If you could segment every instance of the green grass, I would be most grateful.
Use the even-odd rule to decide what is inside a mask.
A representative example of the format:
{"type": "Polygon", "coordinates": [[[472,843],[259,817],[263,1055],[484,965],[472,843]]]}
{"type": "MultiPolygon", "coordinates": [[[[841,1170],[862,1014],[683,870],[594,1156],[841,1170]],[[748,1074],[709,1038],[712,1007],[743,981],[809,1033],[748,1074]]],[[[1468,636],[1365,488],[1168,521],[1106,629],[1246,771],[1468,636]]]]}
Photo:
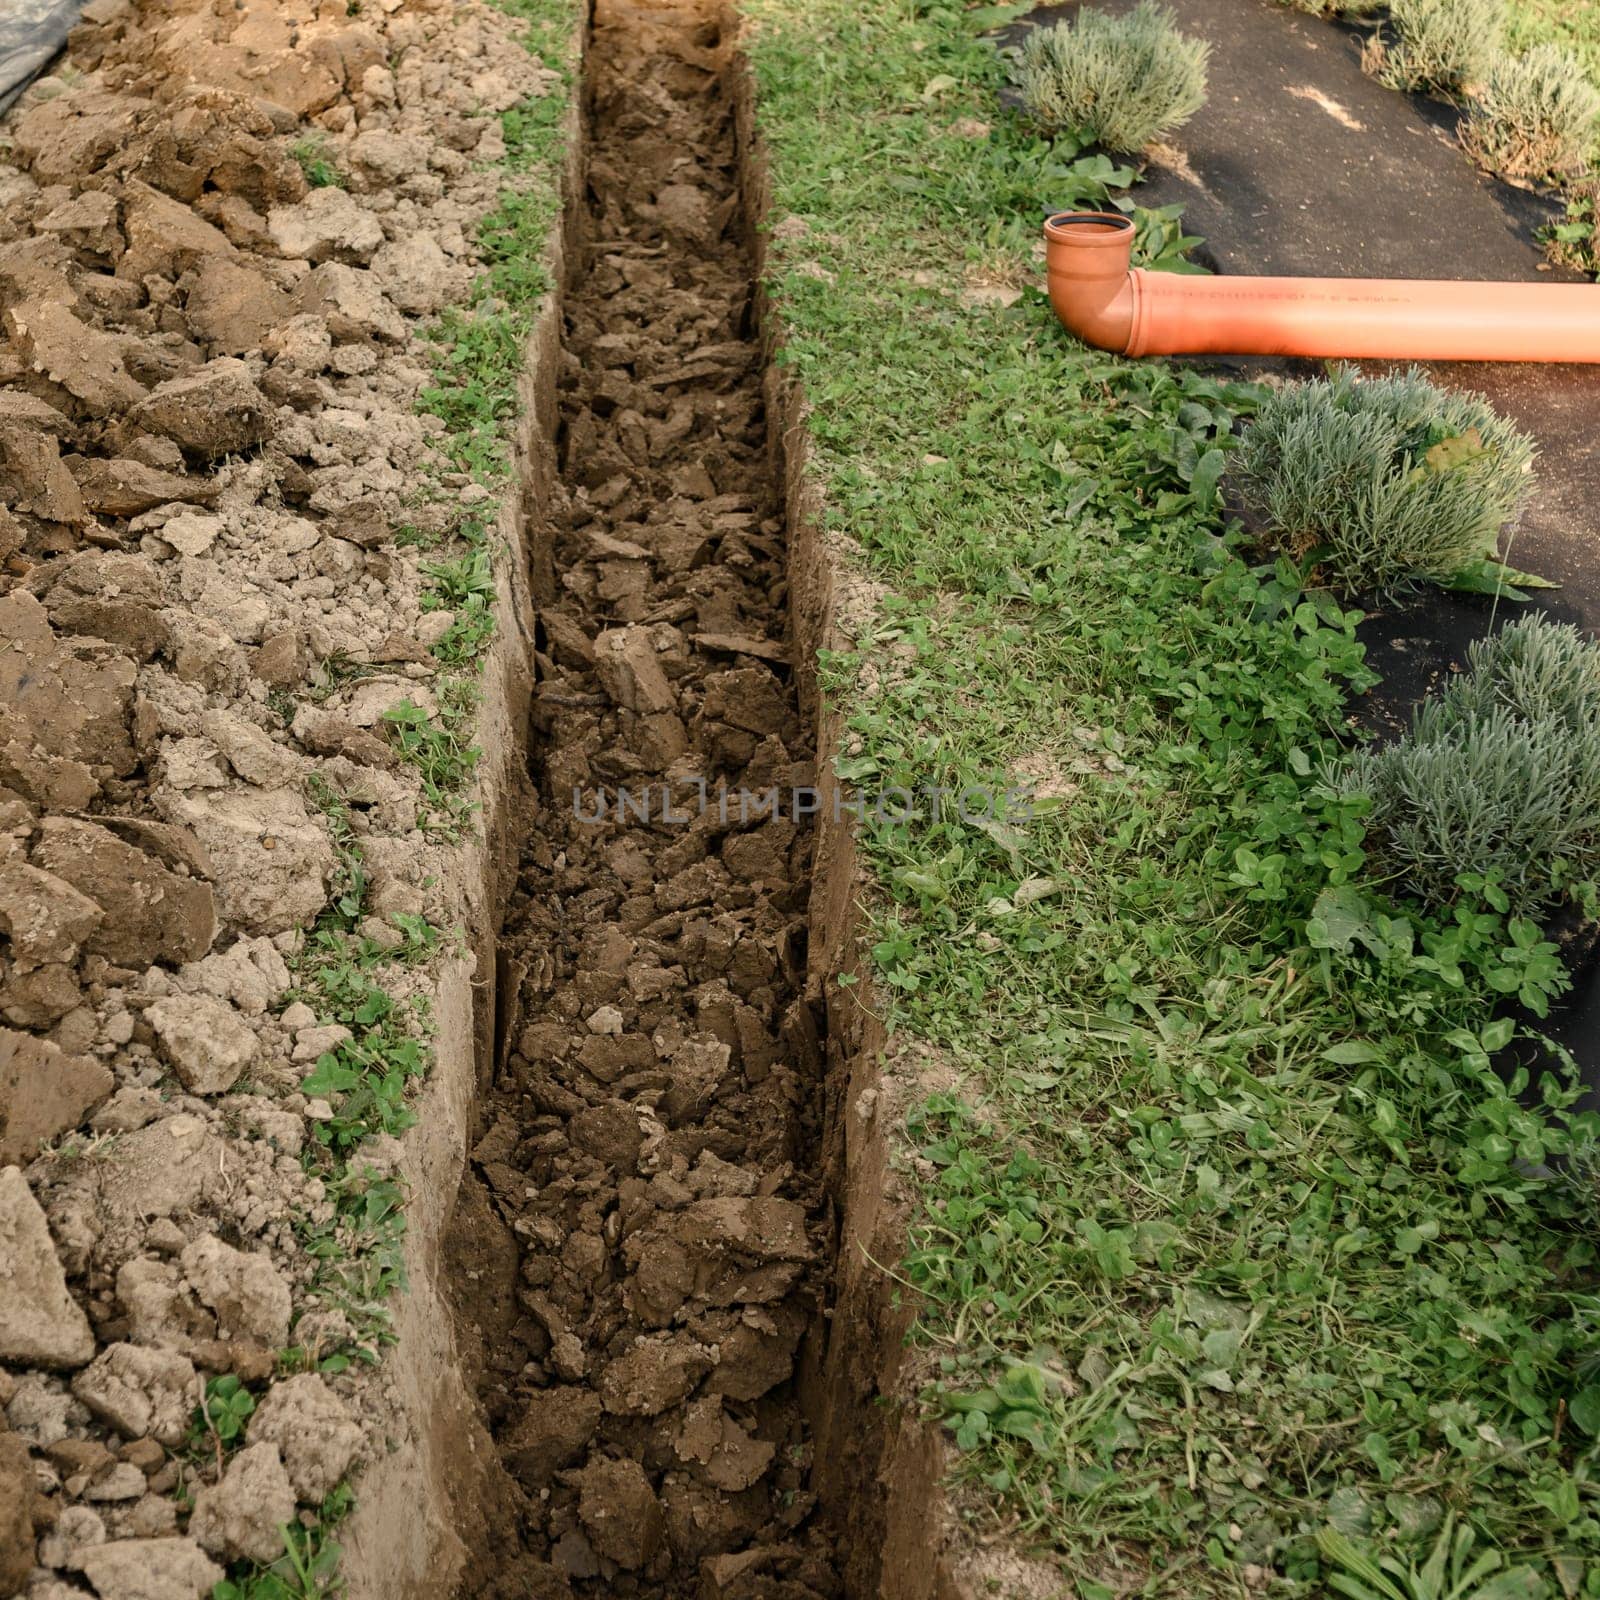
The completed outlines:
{"type": "Polygon", "coordinates": [[[1593,81],[1600,83],[1600,10],[1589,0],[1507,0],[1508,26],[1507,41],[1512,48],[1521,51],[1542,43],[1557,44],[1570,50],[1583,60],[1593,81]]]}
{"type": "Polygon", "coordinates": [[[1592,1131],[1569,1116],[1566,1072],[1504,1084],[1488,1063],[1515,1031],[1494,1009],[1509,972],[1542,1004],[1561,986],[1466,875],[1440,915],[1396,897],[1368,862],[1364,801],[1328,793],[1319,776],[1347,748],[1349,695],[1371,683],[1350,613],[1284,562],[1266,566],[1222,519],[1216,486],[1258,391],[1165,363],[1129,364],[1074,345],[1033,290],[1009,311],[962,300],[970,281],[1035,282],[1037,219],[1076,184],[995,108],[999,68],[974,35],[987,16],[944,4],[863,8],[844,0],[751,0],[753,51],[778,212],[807,218],[809,233],[774,249],[773,276],[830,519],[886,591],[856,650],[825,665],[849,729],[841,773],[861,786],[1005,787],[1019,771],[1056,773],[1058,796],[1006,822],[925,807],[908,826],[868,828],[874,983],[895,1034],[933,1043],[961,1080],[923,1103],[906,1130],[922,1200],[902,1270],[924,1297],[918,1331],[942,1372],[925,1402],[948,1422],[965,1516],[1061,1563],[1065,1593],[1174,1597],[1325,1593],[1350,1552],[1423,1566],[1449,1518],[1500,1555],[1509,1594],[1600,1594],[1600,1499],[1592,1464],[1600,1391],[1593,1386],[1595,1259],[1591,1200],[1540,1165],[1592,1131]],[[992,123],[987,139],[963,137],[961,117],[992,123]]]}
{"type": "MultiPolygon", "coordinates": [[[[429,332],[434,348],[432,380],[420,396],[420,408],[444,424],[439,443],[447,468],[503,496],[513,469],[514,430],[521,410],[518,386],[537,311],[551,287],[548,264],[552,232],[560,213],[565,117],[571,103],[573,14],[567,0],[495,0],[500,9],[524,24],[523,42],[561,81],[550,92],[510,107],[500,118],[506,146],[504,185],[493,210],[479,223],[478,242],[485,264],[468,306],[447,311],[429,332]]],[[[407,704],[385,718],[399,753],[422,775],[429,827],[448,838],[460,835],[473,813],[467,794],[480,753],[472,740],[482,658],[493,642],[495,586],[492,519],[468,512],[457,517],[453,532],[434,545],[445,553],[423,566],[425,608],[454,610],[452,625],[432,649],[443,670],[437,684],[440,712],[432,719],[407,704]]]]}
{"type": "Polygon", "coordinates": [[[290,153],[300,166],[311,187],[344,187],[345,179],[329,154],[326,139],[319,134],[296,141],[290,148],[290,153]]]}

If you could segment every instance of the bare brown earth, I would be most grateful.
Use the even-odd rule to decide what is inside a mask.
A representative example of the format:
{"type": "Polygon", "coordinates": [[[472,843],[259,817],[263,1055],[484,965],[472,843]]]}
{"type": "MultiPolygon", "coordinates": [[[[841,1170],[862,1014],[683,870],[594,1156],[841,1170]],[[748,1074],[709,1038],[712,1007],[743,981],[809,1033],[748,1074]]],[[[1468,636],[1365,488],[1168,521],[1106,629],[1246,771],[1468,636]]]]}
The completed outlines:
{"type": "Polygon", "coordinates": [[[561,396],[561,479],[552,510],[556,583],[541,612],[535,746],[540,796],[503,945],[503,963],[521,981],[451,1251],[462,1315],[475,1333],[482,1402],[509,1477],[497,1541],[461,1592],[503,1598],[561,1593],[811,1597],[835,1593],[834,1569],[813,1514],[810,1436],[797,1403],[796,1365],[819,1320],[831,1241],[817,1170],[823,1056],[804,985],[812,832],[787,798],[815,776],[788,660],[784,520],[768,457],[749,249],[741,224],[726,53],[718,25],[691,9],[605,5],[591,47],[592,121],[586,254],[568,302],[561,396]],[[739,792],[777,789],[784,814],[740,813],[739,792]],[[650,813],[616,816],[623,790],[650,813]]]}

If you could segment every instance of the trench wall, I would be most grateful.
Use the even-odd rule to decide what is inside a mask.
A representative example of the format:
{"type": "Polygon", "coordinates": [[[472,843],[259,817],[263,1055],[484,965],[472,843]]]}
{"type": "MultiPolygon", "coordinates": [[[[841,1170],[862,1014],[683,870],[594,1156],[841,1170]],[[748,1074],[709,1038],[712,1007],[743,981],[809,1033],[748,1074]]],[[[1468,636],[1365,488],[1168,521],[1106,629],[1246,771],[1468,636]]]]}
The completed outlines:
{"type": "MultiPolygon", "coordinates": [[[[551,581],[546,511],[557,470],[555,450],[563,294],[577,256],[585,162],[583,104],[576,95],[565,113],[562,221],[547,243],[548,293],[524,349],[519,387],[521,417],[515,451],[515,493],[507,496],[497,520],[497,631],[485,666],[478,723],[481,827],[464,849],[460,871],[468,908],[464,932],[470,947],[440,972],[434,1005],[437,1029],[433,1070],[416,1103],[417,1124],[404,1138],[401,1171],[410,1189],[406,1254],[408,1291],[396,1300],[396,1346],[388,1362],[389,1454],[368,1464],[360,1481],[358,1507],[345,1528],[350,1600],[435,1600],[454,1592],[476,1533],[473,1508],[492,1499],[492,1481],[503,1471],[469,1388],[445,1291],[444,1246],[479,1114],[479,1101],[494,1073],[503,978],[496,945],[515,878],[522,829],[532,801],[528,770],[536,605],[551,581]]],[[[579,51],[587,51],[588,25],[585,21],[579,51]]]]}
{"type": "Polygon", "coordinates": [[[853,641],[851,617],[863,588],[845,544],[825,526],[824,500],[811,457],[807,396],[802,385],[774,360],[785,339],[782,310],[767,278],[765,232],[776,220],[751,65],[741,52],[733,66],[744,210],[756,244],[759,317],[765,354],[770,445],[783,489],[789,534],[791,622],[803,709],[817,733],[817,784],[822,793],[809,920],[809,995],[823,999],[827,1018],[825,1174],[835,1213],[836,1262],[828,1324],[812,1359],[803,1399],[815,1436],[815,1487],[835,1531],[845,1592],[855,1600],[951,1600],[960,1593],[950,1556],[940,1427],[925,1418],[915,1400],[919,1383],[907,1337],[916,1316],[916,1302],[892,1272],[905,1252],[912,1201],[897,1169],[897,1134],[918,1093],[914,1064],[899,1060],[882,1021],[865,946],[866,907],[873,890],[845,810],[840,817],[835,761],[841,742],[843,711],[820,691],[818,653],[848,649],[853,641]]]}

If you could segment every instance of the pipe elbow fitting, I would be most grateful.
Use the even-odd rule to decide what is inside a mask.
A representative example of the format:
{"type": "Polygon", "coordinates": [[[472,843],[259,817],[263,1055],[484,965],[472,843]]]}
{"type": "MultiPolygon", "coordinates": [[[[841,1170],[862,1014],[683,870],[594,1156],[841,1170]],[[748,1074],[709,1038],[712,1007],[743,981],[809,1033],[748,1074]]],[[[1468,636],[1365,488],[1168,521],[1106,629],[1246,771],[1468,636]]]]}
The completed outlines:
{"type": "Polygon", "coordinates": [[[1137,314],[1137,286],[1131,263],[1135,224],[1127,217],[1115,212],[1068,212],[1049,217],[1044,226],[1049,299],[1058,318],[1078,340],[1100,349],[1123,354],[1130,353],[1137,314]]]}
{"type": "Polygon", "coordinates": [[[1127,356],[1215,355],[1392,360],[1580,362],[1600,364],[1600,286],[1589,283],[1524,283],[1187,275],[1133,269],[1134,222],[1117,212],[1061,212],[1044,225],[1050,303],[1061,323],[1085,344],[1127,356]]]}

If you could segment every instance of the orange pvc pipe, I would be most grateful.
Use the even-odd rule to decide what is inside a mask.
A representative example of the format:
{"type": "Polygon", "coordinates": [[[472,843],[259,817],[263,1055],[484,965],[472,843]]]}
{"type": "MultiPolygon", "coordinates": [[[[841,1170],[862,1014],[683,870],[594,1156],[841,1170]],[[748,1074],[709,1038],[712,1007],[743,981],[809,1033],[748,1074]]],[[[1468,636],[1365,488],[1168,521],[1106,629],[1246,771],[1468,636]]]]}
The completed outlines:
{"type": "Polygon", "coordinates": [[[1128,355],[1220,354],[1461,361],[1600,362],[1600,285],[1185,275],[1131,268],[1134,223],[1121,213],[1069,212],[1050,217],[1045,226],[1049,295],[1059,320],[1084,343],[1128,355]]]}

